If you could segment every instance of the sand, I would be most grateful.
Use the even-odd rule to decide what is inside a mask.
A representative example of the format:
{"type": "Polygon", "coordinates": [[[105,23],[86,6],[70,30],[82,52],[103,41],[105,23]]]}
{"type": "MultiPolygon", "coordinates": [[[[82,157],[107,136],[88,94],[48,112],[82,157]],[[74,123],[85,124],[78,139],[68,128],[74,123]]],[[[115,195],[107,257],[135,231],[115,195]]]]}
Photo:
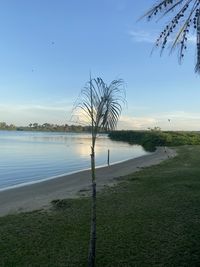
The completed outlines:
{"type": "MultiPolygon", "coordinates": [[[[50,207],[50,201],[57,199],[74,198],[87,195],[90,190],[91,177],[90,170],[87,170],[76,173],[37,183],[7,190],[0,192],[0,216],[21,212],[31,211],[35,210],[46,209],[50,207]]],[[[138,171],[142,168],[158,164],[164,160],[176,156],[176,151],[170,148],[159,147],[155,152],[147,155],[106,167],[98,168],[96,173],[97,181],[97,189],[99,190],[107,185],[115,185],[119,179],[115,179],[132,173],[138,171]]]]}

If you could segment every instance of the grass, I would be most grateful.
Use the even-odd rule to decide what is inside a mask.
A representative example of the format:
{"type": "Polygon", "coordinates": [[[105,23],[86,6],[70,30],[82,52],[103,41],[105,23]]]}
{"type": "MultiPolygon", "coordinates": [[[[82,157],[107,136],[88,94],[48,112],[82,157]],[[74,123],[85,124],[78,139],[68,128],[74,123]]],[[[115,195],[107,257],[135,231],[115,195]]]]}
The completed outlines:
{"type": "MultiPolygon", "coordinates": [[[[187,146],[176,149],[180,155],[157,166],[147,168],[137,173],[128,176],[115,187],[107,189],[98,194],[97,211],[97,267],[139,266],[199,266],[200,256],[200,146],[187,146]]],[[[0,218],[0,266],[11,267],[46,266],[50,267],[69,266],[87,266],[87,254],[90,225],[90,198],[56,201],[52,202],[52,210],[47,212],[38,211],[7,216],[0,218]]]]}

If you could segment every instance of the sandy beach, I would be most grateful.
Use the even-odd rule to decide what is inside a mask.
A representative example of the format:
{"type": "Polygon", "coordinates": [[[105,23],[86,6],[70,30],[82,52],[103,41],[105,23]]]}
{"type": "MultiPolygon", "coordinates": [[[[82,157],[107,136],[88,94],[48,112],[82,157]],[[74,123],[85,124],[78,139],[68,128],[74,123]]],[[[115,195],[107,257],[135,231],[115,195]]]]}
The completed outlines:
{"type": "MultiPolygon", "coordinates": [[[[87,195],[90,188],[91,179],[90,176],[90,170],[87,170],[76,173],[37,183],[7,190],[0,192],[0,216],[21,212],[30,211],[47,208],[49,207],[51,201],[57,199],[74,198],[87,195]]],[[[133,159],[106,167],[98,168],[96,173],[97,179],[97,189],[99,190],[106,185],[113,185],[117,183],[117,178],[121,177],[140,170],[142,168],[158,164],[164,160],[175,156],[176,154],[175,149],[159,147],[154,153],[133,159]]]]}

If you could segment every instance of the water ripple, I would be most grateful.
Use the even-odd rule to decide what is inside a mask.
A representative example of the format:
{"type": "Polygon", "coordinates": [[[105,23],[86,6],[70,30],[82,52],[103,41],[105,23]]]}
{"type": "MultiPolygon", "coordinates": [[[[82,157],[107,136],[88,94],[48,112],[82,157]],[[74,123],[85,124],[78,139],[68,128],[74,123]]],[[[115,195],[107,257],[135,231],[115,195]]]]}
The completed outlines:
{"type": "MultiPolygon", "coordinates": [[[[73,172],[80,170],[85,169],[90,167],[90,148],[91,144],[90,135],[86,134],[63,133],[20,132],[0,131],[0,146],[1,150],[0,157],[0,190],[5,188],[30,182],[34,182],[51,177],[73,172]]],[[[112,141],[103,135],[98,138],[96,149],[96,160],[97,166],[105,165],[107,161],[107,150],[110,149],[110,162],[112,163],[131,158],[133,158],[147,154],[141,146],[135,146],[120,142],[112,141]]]]}

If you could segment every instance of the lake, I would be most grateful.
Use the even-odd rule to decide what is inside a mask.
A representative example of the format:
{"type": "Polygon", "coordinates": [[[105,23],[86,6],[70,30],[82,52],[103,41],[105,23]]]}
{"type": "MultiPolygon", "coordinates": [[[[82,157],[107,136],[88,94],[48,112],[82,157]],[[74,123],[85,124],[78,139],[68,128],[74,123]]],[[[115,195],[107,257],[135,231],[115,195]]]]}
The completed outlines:
{"type": "MultiPolygon", "coordinates": [[[[0,131],[0,190],[4,190],[11,187],[17,187],[23,185],[53,178],[66,174],[68,174],[90,168],[90,152],[91,140],[89,134],[81,133],[63,133],[41,132],[31,132],[9,131],[0,131]]],[[[148,154],[141,146],[128,144],[123,142],[113,141],[108,138],[107,135],[99,135],[96,145],[96,166],[103,166],[107,164],[107,151],[110,150],[110,162],[111,164],[133,158],[148,154]]]]}

